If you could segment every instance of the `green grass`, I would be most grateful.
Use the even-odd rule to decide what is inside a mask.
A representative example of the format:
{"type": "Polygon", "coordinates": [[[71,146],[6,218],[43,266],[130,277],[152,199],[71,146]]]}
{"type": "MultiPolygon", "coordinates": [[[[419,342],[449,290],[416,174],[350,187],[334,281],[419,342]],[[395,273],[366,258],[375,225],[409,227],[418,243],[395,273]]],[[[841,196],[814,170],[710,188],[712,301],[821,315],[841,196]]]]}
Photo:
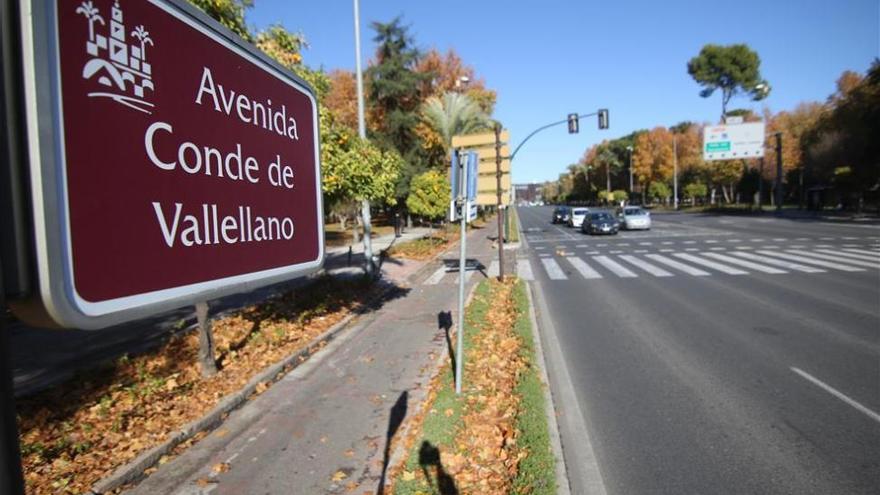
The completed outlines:
{"type": "Polygon", "coordinates": [[[513,243],[519,242],[518,216],[516,208],[510,207],[508,217],[508,234],[507,241],[513,243]]]}
{"type": "MultiPolygon", "coordinates": [[[[462,407],[468,395],[456,396],[452,365],[447,363],[441,371],[441,384],[434,402],[425,416],[420,436],[414,444],[405,464],[405,471],[416,472],[423,470],[420,461],[420,448],[425,441],[442,452],[451,452],[454,447],[453,443],[461,417],[462,407]],[[452,414],[447,417],[446,410],[451,410],[452,414]]],[[[466,309],[465,339],[463,343],[465,357],[472,347],[470,338],[476,329],[470,322],[483,321],[489,308],[488,297],[491,289],[488,281],[483,281],[476,289],[475,297],[466,309]]],[[[413,495],[417,493],[438,493],[435,486],[429,486],[419,478],[407,481],[398,476],[394,488],[395,495],[413,495]]],[[[429,469],[429,474],[433,480],[434,473],[429,469]]]]}
{"type": "MultiPolygon", "coordinates": [[[[513,292],[517,313],[517,318],[514,329],[522,343],[521,352],[529,364],[516,387],[516,393],[522,397],[521,407],[516,423],[519,431],[518,444],[529,452],[528,456],[520,462],[518,474],[513,484],[515,494],[548,495],[556,493],[555,460],[550,444],[549,430],[545,410],[546,399],[544,387],[537,368],[529,306],[524,282],[519,281],[513,292]]],[[[434,403],[426,415],[422,426],[421,435],[414,444],[405,464],[405,470],[414,473],[422,470],[419,457],[419,450],[424,441],[443,452],[452,452],[463,405],[467,395],[456,397],[454,390],[454,382],[451,367],[447,364],[441,372],[441,385],[434,403]],[[451,410],[453,414],[446,416],[446,410],[451,410]]],[[[471,345],[470,338],[476,329],[471,323],[483,321],[489,308],[490,284],[486,280],[477,287],[475,297],[466,310],[465,356],[470,355],[471,345]]],[[[418,478],[406,481],[398,474],[394,493],[400,495],[414,495],[418,493],[439,493],[436,486],[431,486],[418,478]]],[[[429,469],[432,480],[434,472],[429,469]]]]}
{"type": "Polygon", "coordinates": [[[529,306],[526,293],[527,287],[523,281],[519,281],[513,293],[518,315],[515,331],[523,341],[522,352],[528,361],[529,366],[517,385],[516,393],[522,397],[521,409],[517,421],[517,429],[522,433],[517,442],[530,453],[520,462],[519,469],[513,484],[515,493],[524,493],[536,495],[556,494],[555,458],[550,445],[549,429],[545,412],[546,399],[543,386],[536,363],[533,335],[534,330],[529,317],[529,306]]]}

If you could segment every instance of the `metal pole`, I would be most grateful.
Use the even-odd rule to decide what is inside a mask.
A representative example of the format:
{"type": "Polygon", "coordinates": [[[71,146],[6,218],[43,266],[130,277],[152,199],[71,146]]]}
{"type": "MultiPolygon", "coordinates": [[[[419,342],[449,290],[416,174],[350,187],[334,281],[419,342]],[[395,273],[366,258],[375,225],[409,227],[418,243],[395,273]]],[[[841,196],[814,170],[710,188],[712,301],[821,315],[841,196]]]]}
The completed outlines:
{"type": "Polygon", "coordinates": [[[763,185],[764,163],[764,157],[762,156],[759,163],[759,173],[758,196],[758,207],[759,211],[763,211],[763,185]]]}
{"type": "Polygon", "coordinates": [[[775,133],[776,141],[776,173],[775,188],[776,212],[781,213],[783,198],[782,178],[783,172],[782,145],[782,133],[780,132],[775,133]]]}
{"type": "Polygon", "coordinates": [[[798,209],[803,211],[804,201],[804,169],[802,163],[799,168],[799,188],[798,209]]]}
{"type": "Polygon", "coordinates": [[[629,155],[629,189],[630,201],[633,194],[633,180],[632,157],[632,153],[633,151],[631,147],[628,149],[629,155]]]}
{"type": "Polygon", "coordinates": [[[679,203],[678,196],[678,189],[677,166],[677,139],[673,134],[674,160],[674,165],[673,184],[674,192],[673,190],[674,200],[674,209],[678,210],[679,203]]]}
{"type": "Polygon", "coordinates": [[[499,281],[504,281],[504,254],[503,250],[504,238],[504,231],[502,223],[502,178],[501,165],[502,161],[501,152],[501,142],[500,138],[501,132],[501,123],[495,122],[495,129],[496,172],[497,200],[498,232],[499,274],[499,281]]]}
{"type": "MultiPolygon", "coordinates": [[[[356,58],[356,78],[358,113],[358,125],[359,137],[366,140],[366,133],[364,111],[363,80],[361,65],[360,30],[359,25],[359,0],[353,0],[354,12],[354,23],[356,58]]],[[[364,228],[363,245],[364,243],[364,254],[366,261],[366,273],[372,277],[374,270],[371,239],[371,227],[370,204],[368,199],[363,199],[361,203],[361,211],[364,228]]]]}
{"type": "Polygon", "coordinates": [[[457,201],[460,215],[460,248],[459,271],[459,292],[458,309],[459,319],[458,326],[456,358],[456,394],[461,395],[463,376],[463,364],[464,358],[463,347],[465,320],[464,306],[465,298],[466,252],[466,224],[468,212],[467,197],[467,187],[468,179],[465,174],[467,174],[466,156],[457,150],[460,182],[457,201]]]}

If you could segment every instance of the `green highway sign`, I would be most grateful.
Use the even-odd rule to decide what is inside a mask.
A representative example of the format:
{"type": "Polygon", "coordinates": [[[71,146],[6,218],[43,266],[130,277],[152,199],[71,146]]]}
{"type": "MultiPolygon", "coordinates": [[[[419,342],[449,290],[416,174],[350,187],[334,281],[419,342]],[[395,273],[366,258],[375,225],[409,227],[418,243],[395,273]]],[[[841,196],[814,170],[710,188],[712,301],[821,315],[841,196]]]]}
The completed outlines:
{"type": "Polygon", "coordinates": [[[706,152],[713,152],[730,151],[730,144],[729,140],[724,142],[712,142],[706,143],[706,152]]]}

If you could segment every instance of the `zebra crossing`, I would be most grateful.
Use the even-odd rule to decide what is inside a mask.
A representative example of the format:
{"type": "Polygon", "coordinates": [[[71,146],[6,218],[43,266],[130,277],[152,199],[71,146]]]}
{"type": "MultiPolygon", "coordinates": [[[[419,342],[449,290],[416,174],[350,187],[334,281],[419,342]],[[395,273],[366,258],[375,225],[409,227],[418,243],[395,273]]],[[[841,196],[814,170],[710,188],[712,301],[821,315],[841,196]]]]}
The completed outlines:
{"type": "MultiPolygon", "coordinates": [[[[791,273],[813,274],[839,271],[846,272],[871,272],[880,269],[880,248],[804,249],[759,249],[752,250],[705,250],[700,252],[671,250],[651,253],[601,254],[562,252],[555,256],[543,253],[532,259],[521,257],[516,260],[516,270],[519,277],[525,280],[534,280],[539,273],[552,281],[563,281],[572,278],[580,278],[589,280],[612,279],[636,279],[640,277],[667,278],[679,276],[707,277],[719,275],[744,276],[753,274],[780,275],[791,273]]],[[[440,267],[425,280],[424,284],[429,285],[458,282],[458,271],[447,271],[446,267],[440,267]]],[[[486,273],[488,277],[498,276],[498,262],[492,260],[486,273]]],[[[474,272],[469,270],[465,275],[467,280],[474,272]]]]}

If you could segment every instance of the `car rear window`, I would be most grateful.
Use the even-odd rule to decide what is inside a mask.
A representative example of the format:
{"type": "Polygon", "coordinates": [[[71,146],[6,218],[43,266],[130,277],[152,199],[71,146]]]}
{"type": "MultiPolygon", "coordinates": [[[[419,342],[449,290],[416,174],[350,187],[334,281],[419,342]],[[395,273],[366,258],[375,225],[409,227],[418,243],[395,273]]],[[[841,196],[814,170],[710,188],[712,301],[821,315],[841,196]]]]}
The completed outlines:
{"type": "Polygon", "coordinates": [[[578,208],[573,210],[573,214],[578,215],[582,215],[588,213],[588,209],[582,208],[578,208]]]}
{"type": "Polygon", "coordinates": [[[637,208],[632,208],[630,209],[625,209],[624,211],[625,215],[637,216],[646,214],[645,213],[643,209],[637,208]]]}

